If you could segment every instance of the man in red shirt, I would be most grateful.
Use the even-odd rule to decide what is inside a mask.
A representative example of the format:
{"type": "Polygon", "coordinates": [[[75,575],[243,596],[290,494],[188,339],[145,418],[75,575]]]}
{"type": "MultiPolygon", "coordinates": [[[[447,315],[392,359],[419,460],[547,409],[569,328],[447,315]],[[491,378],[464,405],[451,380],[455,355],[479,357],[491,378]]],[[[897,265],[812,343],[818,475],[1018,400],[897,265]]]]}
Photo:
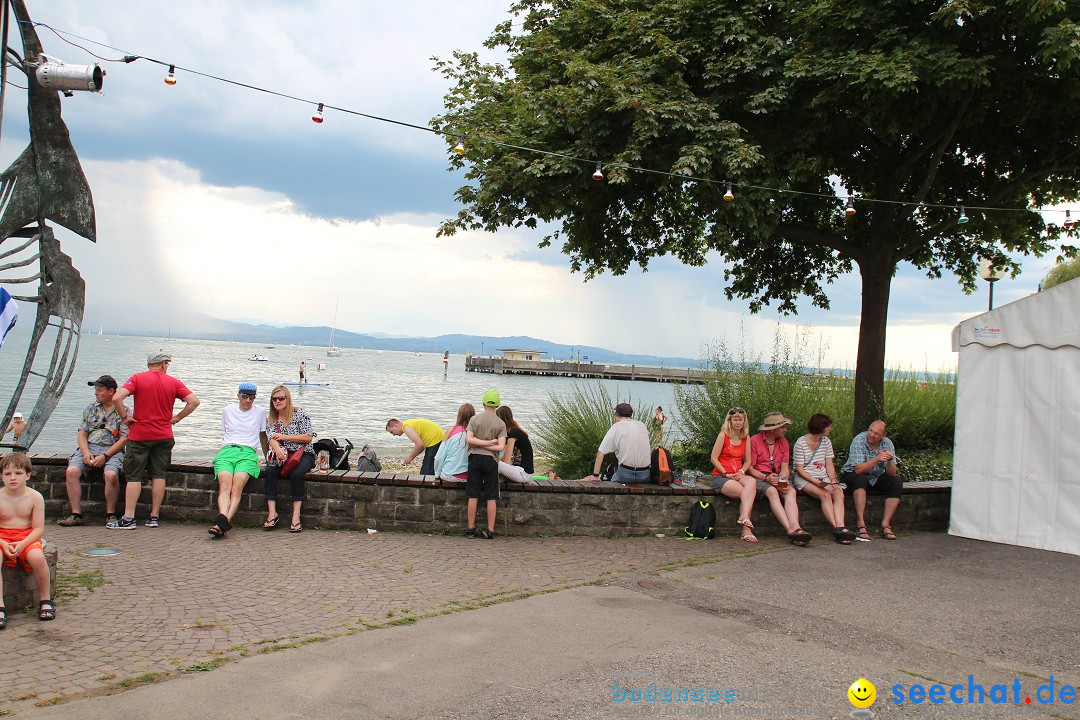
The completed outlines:
{"type": "Polygon", "coordinates": [[[149,353],[147,361],[148,371],[132,375],[114,395],[113,403],[123,422],[129,425],[128,442],[125,453],[124,468],[126,480],[124,517],[106,526],[112,529],[135,529],[135,511],[145,477],[151,478],[151,512],[145,526],[152,528],[160,526],[158,516],[165,492],[165,473],[171,461],[171,451],[174,445],[172,426],[194,411],[201,402],[180,380],[167,375],[171,356],[162,352],[149,353]],[[134,408],[130,416],[123,403],[128,396],[133,396],[134,408]],[[178,398],[186,404],[174,416],[173,406],[178,398]]]}

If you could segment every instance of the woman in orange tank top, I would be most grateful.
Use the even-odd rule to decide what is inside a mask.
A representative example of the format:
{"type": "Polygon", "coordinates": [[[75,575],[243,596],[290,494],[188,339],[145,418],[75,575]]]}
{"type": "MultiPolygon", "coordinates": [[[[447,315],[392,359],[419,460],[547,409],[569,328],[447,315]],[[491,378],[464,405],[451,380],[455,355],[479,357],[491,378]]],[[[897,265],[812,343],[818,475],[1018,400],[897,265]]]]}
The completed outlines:
{"type": "Polygon", "coordinates": [[[723,495],[740,501],[740,511],[738,523],[741,527],[741,538],[748,542],[757,542],[750,517],[756,495],[756,480],[746,473],[751,461],[747,414],[742,407],[733,407],[729,411],[723,427],[714,444],[711,455],[714,479],[711,484],[712,488],[719,489],[723,495]]]}

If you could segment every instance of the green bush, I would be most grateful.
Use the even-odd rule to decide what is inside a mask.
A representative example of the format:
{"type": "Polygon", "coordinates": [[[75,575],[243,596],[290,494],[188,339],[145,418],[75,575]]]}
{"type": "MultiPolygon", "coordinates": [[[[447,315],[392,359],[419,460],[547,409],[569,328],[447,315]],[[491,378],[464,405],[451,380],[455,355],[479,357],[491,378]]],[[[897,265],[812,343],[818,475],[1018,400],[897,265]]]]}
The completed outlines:
{"type": "MultiPolygon", "coordinates": [[[[735,352],[722,340],[711,349],[705,364],[707,372],[704,385],[678,387],[675,392],[683,443],[674,452],[676,465],[710,470],[709,453],[731,407],[739,406],[747,410],[752,434],[769,411],[778,410],[794,420],[787,437],[791,443],[806,432],[806,424],[812,414],[820,412],[833,418],[831,441],[838,455],[845,455],[852,439],[854,379],[849,375],[808,371],[818,364],[809,355],[806,344],[796,348],[777,333],[769,362],[743,345],[735,352]]],[[[902,458],[910,449],[943,448],[951,452],[954,431],[955,401],[954,375],[945,373],[934,376],[926,372],[892,370],[885,380],[885,418],[889,434],[902,458]]]]}
{"type": "MultiPolygon", "coordinates": [[[[596,454],[603,437],[614,422],[613,409],[617,403],[630,401],[617,398],[613,400],[607,389],[601,384],[584,385],[575,383],[574,390],[570,395],[561,397],[549,392],[549,400],[544,406],[545,415],[536,425],[536,447],[539,452],[552,459],[552,467],[557,474],[566,478],[580,478],[591,474],[596,454]]],[[[634,417],[649,426],[651,419],[651,408],[636,404],[634,417]]]]}
{"type": "Polygon", "coordinates": [[[793,347],[777,334],[767,366],[762,357],[742,346],[736,354],[723,340],[711,348],[705,364],[707,375],[703,385],[679,386],[675,391],[682,441],[675,458],[677,465],[711,470],[709,454],[730,408],[741,407],[746,409],[751,435],[768,412],[777,410],[792,418],[794,424],[788,432],[791,443],[805,432],[806,424],[812,414],[822,412],[833,418],[832,443],[837,447],[845,447],[850,443],[853,406],[851,379],[837,374],[820,375],[803,371],[810,364],[805,352],[793,347]]]}

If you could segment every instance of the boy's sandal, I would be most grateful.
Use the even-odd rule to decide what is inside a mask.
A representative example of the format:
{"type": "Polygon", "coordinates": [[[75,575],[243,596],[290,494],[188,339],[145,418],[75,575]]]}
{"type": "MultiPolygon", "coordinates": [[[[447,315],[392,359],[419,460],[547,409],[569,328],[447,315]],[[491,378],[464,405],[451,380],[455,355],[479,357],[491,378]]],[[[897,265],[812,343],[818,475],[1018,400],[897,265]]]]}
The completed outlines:
{"type": "Polygon", "coordinates": [[[232,529],[231,523],[227,517],[223,514],[219,513],[215,521],[216,525],[221,529],[223,533],[228,531],[232,529]]]}
{"type": "Polygon", "coordinates": [[[262,525],[263,529],[268,531],[274,529],[278,526],[280,519],[280,515],[275,515],[272,519],[268,518],[262,525]]]}
{"type": "Polygon", "coordinates": [[[289,531],[291,533],[297,533],[302,532],[303,528],[301,522],[291,523],[289,531]]]}
{"type": "Polygon", "coordinates": [[[496,533],[485,528],[481,528],[483,529],[478,529],[477,533],[481,538],[486,539],[493,539],[496,533]]]}
{"type": "Polygon", "coordinates": [[[858,526],[857,529],[857,535],[855,539],[860,542],[871,542],[871,538],[866,526],[858,526]]]}
{"type": "Polygon", "coordinates": [[[56,616],[56,610],[55,603],[50,599],[48,599],[39,601],[39,608],[38,617],[39,621],[48,621],[53,620],[56,616]],[[48,604],[48,608],[44,607],[48,604]]]}
{"type": "Polygon", "coordinates": [[[881,537],[887,540],[895,540],[898,538],[890,526],[882,526],[880,533],[881,537]]]}
{"type": "Polygon", "coordinates": [[[6,608],[0,606],[0,629],[4,629],[6,627],[8,618],[7,617],[6,608]]]}

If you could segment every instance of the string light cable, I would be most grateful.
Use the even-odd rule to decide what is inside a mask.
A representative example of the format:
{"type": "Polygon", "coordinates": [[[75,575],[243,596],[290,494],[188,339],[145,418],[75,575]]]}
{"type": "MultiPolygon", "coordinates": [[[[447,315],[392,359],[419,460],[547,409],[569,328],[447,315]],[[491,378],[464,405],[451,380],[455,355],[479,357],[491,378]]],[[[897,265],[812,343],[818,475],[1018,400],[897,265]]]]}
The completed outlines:
{"type": "MultiPolygon", "coordinates": [[[[464,155],[466,135],[455,129],[443,130],[297,96],[135,53],[63,30],[57,29],[46,23],[29,21],[36,27],[44,27],[65,42],[86,52],[97,59],[108,62],[129,63],[142,59],[169,69],[169,78],[173,78],[173,73],[181,72],[316,107],[316,115],[321,117],[322,111],[331,110],[346,114],[457,139],[453,152],[458,155],[464,155]],[[105,58],[72,41],[68,37],[75,38],[122,54],[122,58],[105,58]]],[[[600,168],[650,174],[679,180],[724,187],[726,202],[734,199],[732,189],[747,190],[822,198],[845,206],[845,215],[852,216],[856,199],[850,192],[844,195],[781,188],[713,179],[614,162],[608,162],[506,142],[490,136],[474,134],[474,138],[498,147],[567,160],[594,168],[593,179],[603,180],[604,176],[600,168]]],[[[858,204],[899,205],[930,209],[944,209],[958,212],[958,224],[965,224],[969,218],[964,211],[1065,213],[1067,221],[1071,219],[1068,210],[1023,208],[950,203],[930,203],[857,197],[858,204]]],[[[1067,222],[1066,228],[1070,229],[1077,223],[1067,222]]]]}

